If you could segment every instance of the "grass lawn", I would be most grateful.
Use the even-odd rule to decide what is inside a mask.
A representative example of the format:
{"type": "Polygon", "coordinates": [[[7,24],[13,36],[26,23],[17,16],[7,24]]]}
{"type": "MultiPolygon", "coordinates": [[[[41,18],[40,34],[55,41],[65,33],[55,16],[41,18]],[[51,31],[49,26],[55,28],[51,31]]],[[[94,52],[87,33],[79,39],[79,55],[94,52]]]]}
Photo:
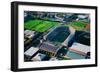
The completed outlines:
{"type": "Polygon", "coordinates": [[[53,27],[60,25],[59,22],[48,21],[42,20],[31,20],[29,21],[24,23],[24,28],[27,29],[40,32],[44,32],[53,27]]]}
{"type": "Polygon", "coordinates": [[[71,26],[77,30],[81,30],[85,28],[87,24],[87,23],[79,21],[74,21],[70,23],[69,26],[71,26]]]}

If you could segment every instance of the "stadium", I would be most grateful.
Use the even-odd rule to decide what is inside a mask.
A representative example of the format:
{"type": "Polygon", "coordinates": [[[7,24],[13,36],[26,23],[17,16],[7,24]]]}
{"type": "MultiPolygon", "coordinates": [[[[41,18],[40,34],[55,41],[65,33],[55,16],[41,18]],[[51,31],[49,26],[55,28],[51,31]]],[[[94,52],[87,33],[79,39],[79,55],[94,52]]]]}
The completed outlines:
{"type": "Polygon", "coordinates": [[[41,44],[40,49],[47,52],[51,52],[51,55],[52,53],[54,57],[62,46],[66,46],[67,48],[67,44],[65,43],[68,43],[70,41],[71,37],[69,37],[75,34],[72,32],[76,32],[74,31],[72,31],[69,27],[65,26],[61,25],[63,26],[59,26],[57,27],[46,35],[47,36],[44,36],[43,42],[41,44]],[[64,44],[66,45],[63,45],[64,44]]]}

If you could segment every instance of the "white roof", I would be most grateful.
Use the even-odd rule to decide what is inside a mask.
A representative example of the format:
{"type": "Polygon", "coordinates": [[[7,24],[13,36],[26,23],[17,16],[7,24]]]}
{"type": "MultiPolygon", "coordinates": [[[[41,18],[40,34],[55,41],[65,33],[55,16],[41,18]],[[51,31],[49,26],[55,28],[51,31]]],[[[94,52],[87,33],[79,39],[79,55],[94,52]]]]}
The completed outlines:
{"type": "Polygon", "coordinates": [[[31,56],[36,53],[39,49],[34,47],[32,47],[28,49],[24,54],[30,56],[31,56]]]}
{"type": "Polygon", "coordinates": [[[59,59],[54,58],[51,58],[50,61],[54,61],[59,59]]]}
{"type": "Polygon", "coordinates": [[[26,30],[24,32],[25,35],[29,36],[30,39],[33,35],[34,37],[34,32],[36,31],[26,30]]]}
{"type": "Polygon", "coordinates": [[[34,61],[40,61],[46,56],[43,54],[39,53],[34,57],[31,59],[34,61]]]}
{"type": "Polygon", "coordinates": [[[78,15],[79,18],[86,18],[88,16],[86,15],[78,15]]]}
{"type": "Polygon", "coordinates": [[[72,46],[69,48],[71,48],[75,50],[80,51],[85,53],[90,52],[90,46],[89,46],[75,42],[74,42],[72,46]]]}

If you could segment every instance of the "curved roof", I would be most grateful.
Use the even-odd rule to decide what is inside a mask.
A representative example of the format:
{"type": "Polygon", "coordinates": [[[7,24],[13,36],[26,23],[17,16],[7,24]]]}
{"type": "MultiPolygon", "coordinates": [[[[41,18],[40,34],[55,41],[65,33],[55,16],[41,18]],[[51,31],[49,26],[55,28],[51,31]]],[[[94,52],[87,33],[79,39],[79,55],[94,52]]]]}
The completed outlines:
{"type": "Polygon", "coordinates": [[[61,26],[57,27],[51,32],[47,35],[46,40],[52,42],[56,43],[57,45],[57,41],[59,43],[65,42],[63,41],[70,35],[70,31],[68,27],[66,26],[61,26]]]}

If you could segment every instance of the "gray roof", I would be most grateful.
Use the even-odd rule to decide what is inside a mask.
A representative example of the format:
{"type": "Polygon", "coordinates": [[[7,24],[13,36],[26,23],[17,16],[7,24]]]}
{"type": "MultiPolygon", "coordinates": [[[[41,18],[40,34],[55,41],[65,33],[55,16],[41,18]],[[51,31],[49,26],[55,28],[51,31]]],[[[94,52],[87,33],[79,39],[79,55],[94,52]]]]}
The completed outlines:
{"type": "Polygon", "coordinates": [[[41,46],[40,47],[41,50],[44,50],[49,52],[56,53],[58,51],[59,47],[58,46],[54,46],[54,45],[47,42],[43,42],[41,46]]]}

